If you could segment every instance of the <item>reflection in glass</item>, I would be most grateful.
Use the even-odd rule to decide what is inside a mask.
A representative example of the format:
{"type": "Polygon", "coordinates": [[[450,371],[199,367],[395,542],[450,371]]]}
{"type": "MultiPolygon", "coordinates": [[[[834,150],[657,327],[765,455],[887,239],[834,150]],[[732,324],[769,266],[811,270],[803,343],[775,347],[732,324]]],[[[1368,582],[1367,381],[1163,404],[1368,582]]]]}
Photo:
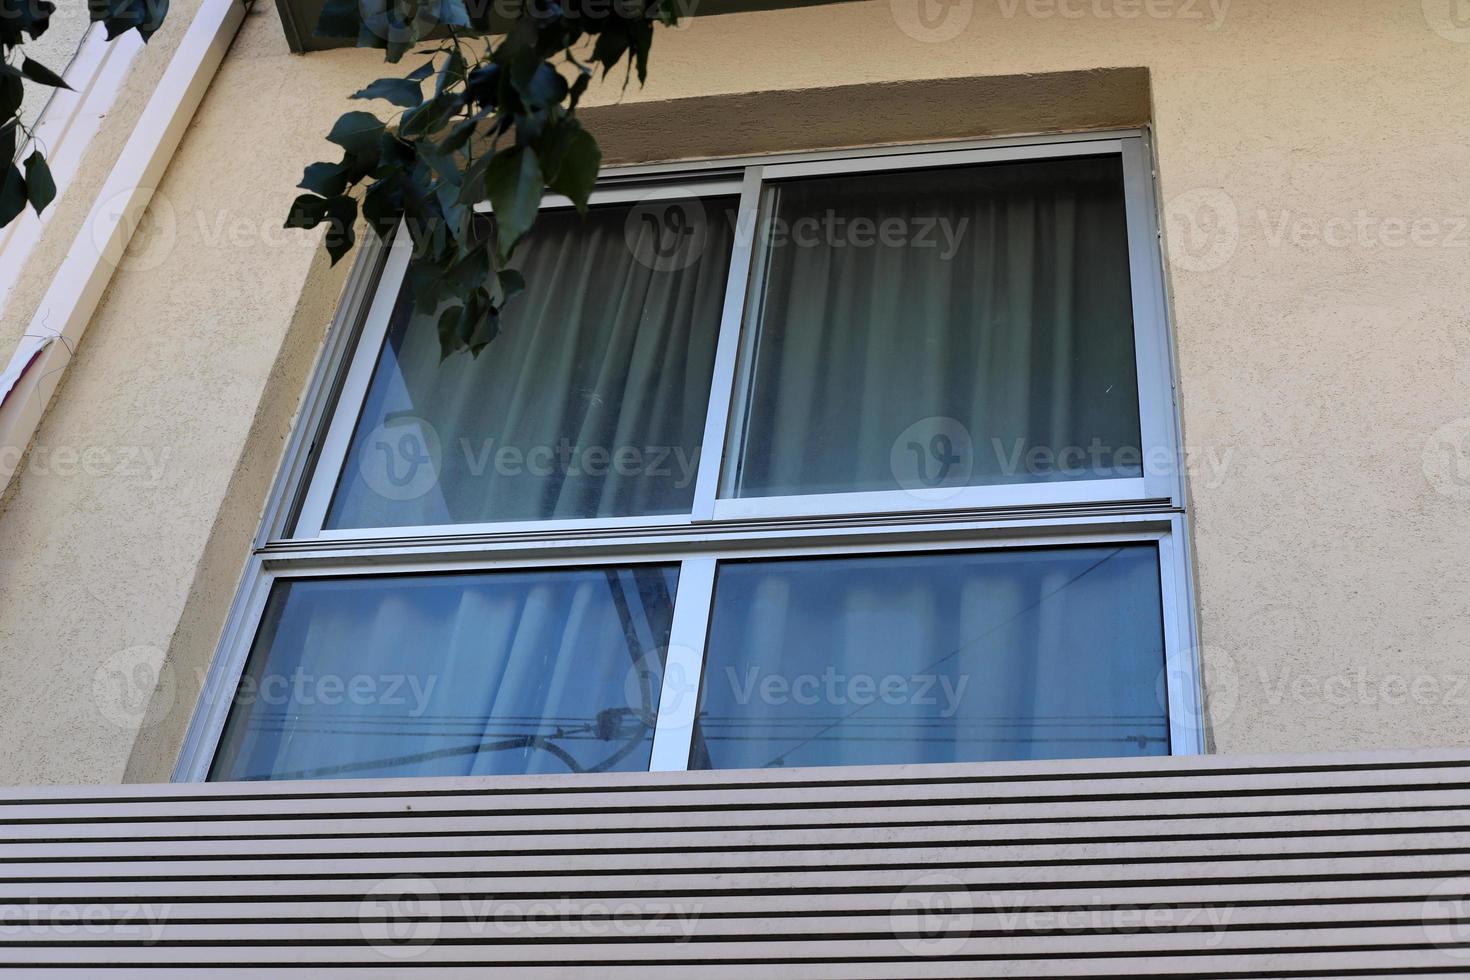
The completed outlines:
{"type": "Polygon", "coordinates": [[[585,219],[570,211],[546,211],[515,258],[529,285],[509,306],[499,334],[477,357],[462,351],[442,360],[435,315],[415,314],[407,291],[399,299],[325,523],[329,529],[655,515],[689,511],[702,436],[734,225],[731,201],[688,199],[654,204],[594,207],[585,219]]]}
{"type": "Polygon", "coordinates": [[[1105,757],[1168,754],[1170,737],[1161,692],[1164,653],[1157,551],[1152,544],[841,558],[729,562],[719,565],[691,769],[1105,757]]]}
{"type": "Polygon", "coordinates": [[[1140,433],[1122,168],[1117,156],[792,180],[776,185],[761,299],[757,310],[746,420],[732,428],[731,494],[737,497],[899,490],[1141,476],[1140,433]]]}
{"type": "Polygon", "coordinates": [[[273,588],[215,759],[212,780],[636,771],[648,768],[678,567],[641,565],[619,568],[282,580],[273,588]]]}

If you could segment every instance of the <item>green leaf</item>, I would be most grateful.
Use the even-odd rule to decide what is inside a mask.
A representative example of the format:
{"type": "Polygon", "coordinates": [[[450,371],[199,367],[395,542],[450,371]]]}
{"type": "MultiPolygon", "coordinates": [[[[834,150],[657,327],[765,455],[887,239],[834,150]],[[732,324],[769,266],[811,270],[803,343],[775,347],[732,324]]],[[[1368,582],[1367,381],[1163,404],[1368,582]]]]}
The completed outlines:
{"type": "Polygon", "coordinates": [[[601,161],[601,151],[594,137],[573,118],[563,118],[548,134],[548,142],[553,148],[551,157],[555,162],[554,169],[546,175],[546,186],[572,200],[580,212],[585,212],[590,194],[594,188],[601,161]]]}
{"type": "Polygon", "coordinates": [[[169,9],[168,0],[149,0],[145,5],[148,9],[149,13],[148,17],[138,30],[144,41],[148,41],[151,37],[162,25],[169,9]]]}
{"type": "MultiPolygon", "coordinates": [[[[464,310],[463,304],[453,304],[444,309],[440,314],[437,320],[437,331],[440,339],[441,355],[441,360],[447,359],[463,347],[459,334],[458,326],[464,310]]],[[[437,308],[439,304],[435,303],[433,308],[437,308]]]]}
{"type": "Polygon", "coordinates": [[[18,121],[13,119],[9,122],[0,126],[0,166],[10,163],[16,156],[18,132],[18,121]]]}
{"type": "Polygon", "coordinates": [[[19,71],[8,65],[0,65],[0,120],[9,120],[16,116],[24,98],[24,85],[19,71]]]}
{"type": "Polygon", "coordinates": [[[458,162],[452,154],[445,153],[436,145],[427,141],[422,141],[415,144],[417,155],[422,162],[438,175],[439,180],[458,191],[463,175],[458,162]]]}
{"type": "Polygon", "coordinates": [[[380,99],[405,108],[415,107],[423,101],[422,91],[418,82],[404,78],[382,78],[375,81],[352,95],[351,99],[380,99]]]}
{"type": "Polygon", "coordinates": [[[53,201],[56,195],[56,187],[48,165],[40,151],[36,149],[25,159],[25,181],[29,202],[38,215],[53,201]]]}
{"type": "Polygon", "coordinates": [[[459,107],[461,103],[460,96],[453,92],[442,92],[404,114],[399,124],[399,132],[410,139],[425,136],[440,129],[459,107]]]}
{"type": "Polygon", "coordinates": [[[479,65],[469,72],[466,80],[465,93],[467,101],[477,104],[486,109],[491,109],[501,101],[500,85],[503,73],[497,64],[479,65]]]}
{"type": "Polygon", "coordinates": [[[370,113],[361,111],[352,111],[344,114],[335,122],[327,137],[328,141],[342,147],[349,153],[363,155],[376,153],[380,137],[385,128],[385,123],[370,113]]]}
{"type": "Polygon", "coordinates": [[[327,198],[306,194],[297,197],[290,208],[285,224],[287,228],[313,228],[325,221],[329,224],[325,245],[334,264],[350,251],[355,241],[354,225],[358,208],[357,201],[346,194],[327,198]]]}
{"type": "Polygon", "coordinates": [[[543,177],[536,154],[529,147],[517,147],[495,154],[486,170],[486,190],[492,206],[499,250],[502,256],[508,256],[534,222],[544,189],[543,177]]]}
{"type": "Polygon", "coordinates": [[[455,123],[446,137],[439,143],[439,152],[446,154],[451,154],[459,152],[472,136],[480,120],[472,118],[455,123]]]}
{"type": "Polygon", "coordinates": [[[523,276],[517,269],[502,269],[497,274],[497,282],[499,297],[498,306],[502,307],[516,295],[524,290],[526,284],[523,276]]]}
{"type": "Polygon", "coordinates": [[[474,291],[467,303],[461,326],[461,331],[471,355],[476,356],[499,334],[499,316],[498,311],[491,302],[487,292],[482,288],[474,291]]]}
{"type": "Polygon", "coordinates": [[[21,71],[24,76],[39,84],[57,88],[72,89],[62,77],[29,57],[24,57],[21,66],[21,71]]]}
{"type": "Polygon", "coordinates": [[[373,183],[366,188],[362,205],[363,215],[380,239],[386,241],[390,238],[402,215],[401,196],[391,182],[380,180],[373,183]]]}
{"type": "Polygon", "coordinates": [[[485,184],[487,169],[497,156],[484,155],[475,159],[465,170],[462,176],[461,192],[458,198],[459,203],[473,206],[483,201],[486,197],[485,184]]]}
{"type": "Polygon", "coordinates": [[[28,34],[32,40],[39,38],[48,29],[50,16],[55,12],[55,5],[48,0],[32,0],[32,2],[10,2],[0,3],[0,45],[11,47],[21,45],[24,41],[22,34],[28,34]]]}
{"type": "Polygon", "coordinates": [[[168,11],[168,0],[89,0],[89,10],[91,21],[103,22],[109,42],[132,28],[136,30],[145,42],[161,27],[168,11]]]}
{"type": "Polygon", "coordinates": [[[437,17],[438,23],[449,26],[467,28],[473,26],[464,0],[439,0],[437,17]]]}
{"type": "Polygon", "coordinates": [[[531,74],[528,79],[515,85],[527,106],[534,109],[539,109],[560,103],[567,94],[568,85],[564,77],[549,63],[541,63],[531,74]]]}
{"type": "Polygon", "coordinates": [[[25,181],[20,170],[6,160],[6,169],[0,181],[0,227],[7,225],[19,215],[26,205],[28,197],[25,181]]]}
{"type": "Polygon", "coordinates": [[[329,226],[325,241],[325,245],[334,264],[350,252],[355,242],[354,226],[358,211],[358,205],[355,199],[345,194],[327,200],[325,208],[329,226]]]}
{"type": "Polygon", "coordinates": [[[297,186],[325,197],[331,197],[344,193],[347,185],[347,172],[341,163],[317,162],[307,166],[302,180],[297,186]]]}
{"type": "Polygon", "coordinates": [[[442,96],[447,89],[458,83],[465,81],[467,69],[464,59],[458,50],[451,50],[444,62],[436,78],[435,91],[436,97],[442,96]]]}
{"type": "MultiPolygon", "coordinates": [[[[645,79],[655,22],[670,22],[699,0],[643,0],[595,15],[585,3],[556,0],[541,8],[516,0],[504,35],[485,30],[486,9],[463,0],[325,0],[317,34],[355,39],[359,46],[381,49],[390,63],[412,51],[419,66],[402,78],[377,79],[353,95],[356,100],[378,99],[397,107],[390,122],[364,112],[345,113],[327,138],[345,151],[341,163],[315,163],[306,169],[288,223],[300,227],[330,226],[327,247],[335,263],[349,251],[356,222],[362,219],[381,236],[407,226],[415,248],[407,285],[418,314],[437,318],[445,355],[465,349],[478,353],[498,332],[500,309],[526,287],[521,273],[507,267],[511,255],[532,228],[544,193],[560,192],[585,212],[603,158],[595,138],[572,116],[599,66],[601,76],[626,67],[624,86],[635,75],[645,79]],[[457,27],[485,35],[467,49],[453,33],[457,27]],[[488,222],[471,207],[488,199],[493,211],[488,222]],[[569,67],[564,76],[553,59],[564,56],[569,67]],[[431,93],[421,86],[433,78],[431,93]]],[[[122,17],[150,0],[89,0],[122,17]]]]}
{"type": "Polygon", "coordinates": [[[380,159],[384,168],[395,167],[402,169],[410,168],[414,165],[416,157],[414,144],[386,131],[380,139],[380,159]]]}

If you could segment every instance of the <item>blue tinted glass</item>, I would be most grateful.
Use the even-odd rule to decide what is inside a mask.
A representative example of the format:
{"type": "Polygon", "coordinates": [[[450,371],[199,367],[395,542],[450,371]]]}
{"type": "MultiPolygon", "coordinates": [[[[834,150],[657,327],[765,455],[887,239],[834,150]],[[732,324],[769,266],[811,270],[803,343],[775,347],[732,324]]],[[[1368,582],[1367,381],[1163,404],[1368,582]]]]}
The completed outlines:
{"type": "Polygon", "coordinates": [[[1157,551],[1151,544],[1129,544],[1048,549],[723,563],[719,569],[691,769],[1105,757],[1168,754],[1168,718],[1160,696],[1164,657],[1157,551]]]}
{"type": "Polygon", "coordinates": [[[677,577],[676,565],[620,568],[284,580],[274,587],[220,744],[211,779],[258,779],[637,771],[648,767],[677,577]]]}

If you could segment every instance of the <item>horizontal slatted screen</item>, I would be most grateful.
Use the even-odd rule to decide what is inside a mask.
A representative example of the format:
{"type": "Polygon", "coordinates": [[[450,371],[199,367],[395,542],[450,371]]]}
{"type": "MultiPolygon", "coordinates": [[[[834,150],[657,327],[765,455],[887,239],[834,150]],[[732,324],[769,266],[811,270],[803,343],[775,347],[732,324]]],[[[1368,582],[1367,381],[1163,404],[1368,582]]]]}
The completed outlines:
{"type": "Polygon", "coordinates": [[[756,980],[915,977],[1392,977],[1470,973],[1470,756],[1465,750],[1340,756],[1244,757],[556,777],[10,789],[0,799],[0,976],[383,977],[687,978],[756,980]]]}

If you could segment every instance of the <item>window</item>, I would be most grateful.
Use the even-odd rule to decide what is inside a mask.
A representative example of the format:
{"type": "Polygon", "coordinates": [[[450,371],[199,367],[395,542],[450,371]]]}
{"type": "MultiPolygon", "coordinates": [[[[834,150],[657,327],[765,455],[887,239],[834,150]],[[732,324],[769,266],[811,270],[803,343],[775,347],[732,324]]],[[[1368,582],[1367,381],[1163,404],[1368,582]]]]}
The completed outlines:
{"type": "Polygon", "coordinates": [[[212,770],[213,778],[237,779],[348,776],[496,774],[575,770],[612,771],[648,768],[677,578],[677,565],[643,565],[623,567],[409,576],[402,575],[291,579],[274,586],[212,770]]]}
{"type": "Polygon", "coordinates": [[[358,264],[179,763],[180,778],[234,779],[585,772],[1121,756],[1202,750],[1185,552],[1183,495],[1147,146],[1143,134],[1128,133],[631,168],[605,174],[585,219],[553,197],[518,260],[530,284],[485,352],[441,359],[434,322],[406,300],[407,235],[358,264]]]}
{"type": "Polygon", "coordinates": [[[1060,548],[725,562],[718,570],[690,768],[758,768],[767,766],[970,761],[1168,753],[1167,714],[1154,693],[1165,666],[1156,548],[1127,543],[1060,548]]]}
{"type": "MultiPolygon", "coordinates": [[[[1122,165],[1117,155],[1022,163],[986,163],[909,172],[810,177],[771,183],[772,231],[749,340],[751,370],[735,449],[729,460],[729,495],[740,498],[901,490],[912,461],[891,459],[895,436],[923,418],[953,419],[973,442],[950,484],[957,486],[1142,476],[1140,461],[1118,456],[1140,442],[1122,165]],[[1007,466],[1008,460],[1095,444],[1101,450],[1074,468],[1007,466]]],[[[943,459],[928,459],[936,478],[943,459]]]]}

